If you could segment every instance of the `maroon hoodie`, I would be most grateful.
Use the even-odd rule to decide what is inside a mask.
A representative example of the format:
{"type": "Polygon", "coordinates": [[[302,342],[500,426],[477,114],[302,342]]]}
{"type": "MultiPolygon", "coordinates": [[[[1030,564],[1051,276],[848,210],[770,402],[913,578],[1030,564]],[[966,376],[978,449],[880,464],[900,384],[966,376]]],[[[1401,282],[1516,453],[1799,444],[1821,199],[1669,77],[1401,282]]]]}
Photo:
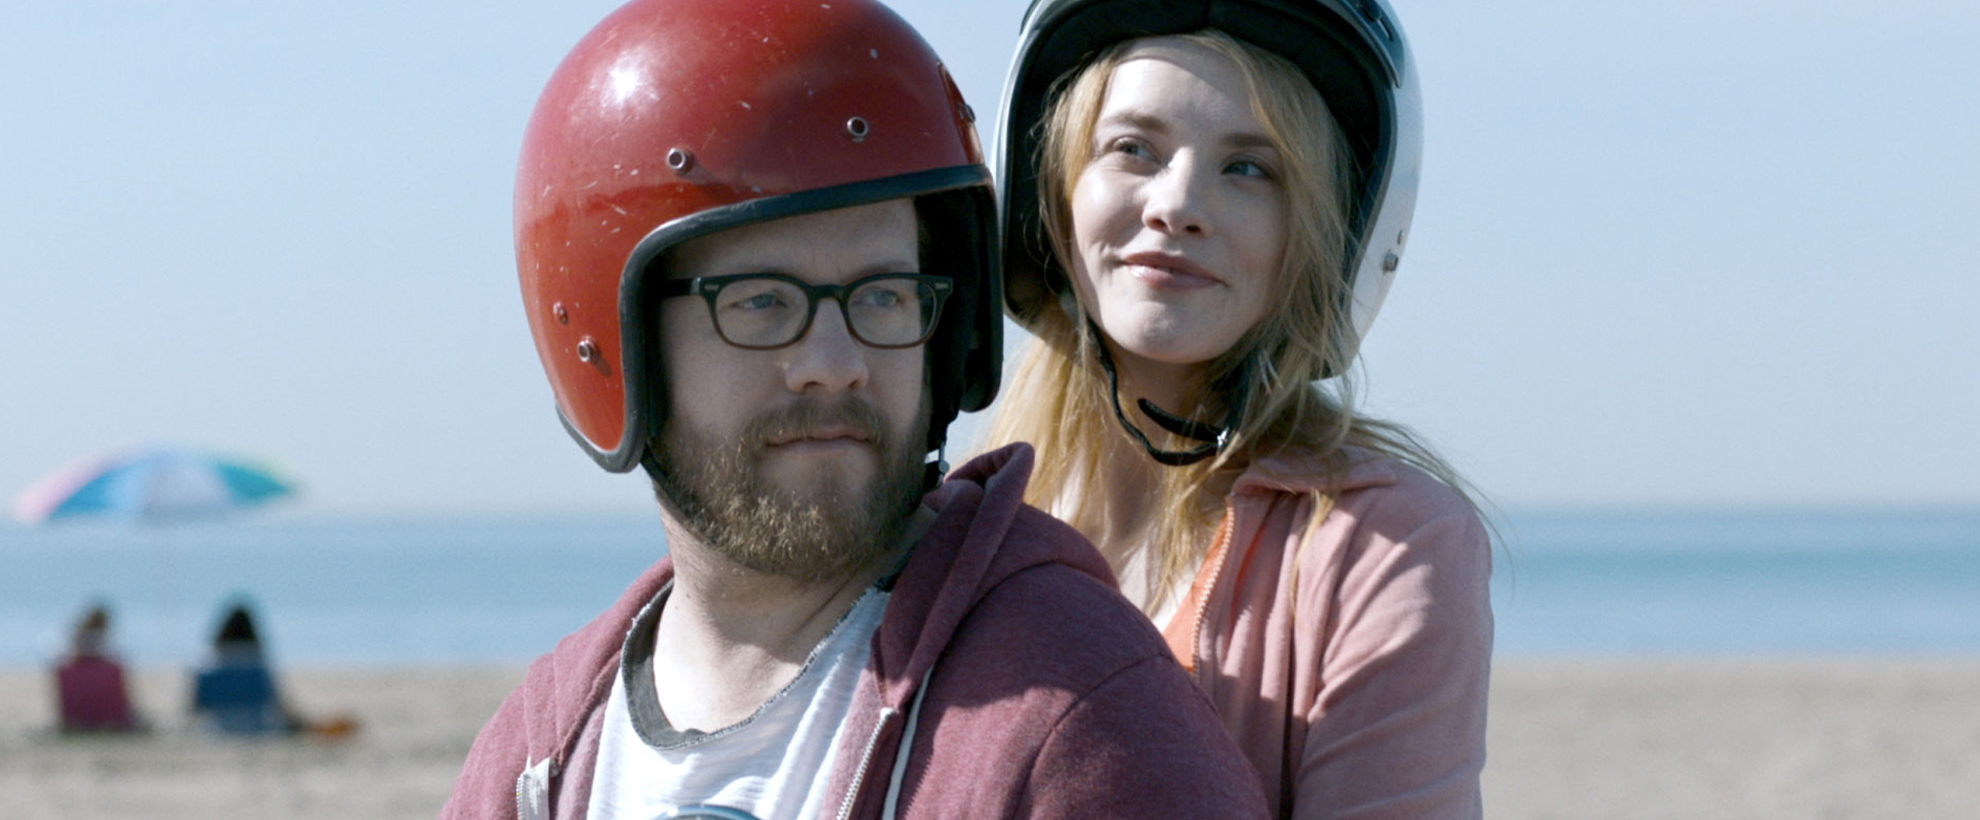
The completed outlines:
{"type": "MultiPolygon", "coordinates": [[[[1119,595],[1105,561],[1078,532],[1021,501],[1033,459],[1029,445],[1017,444],[974,459],[923,500],[939,514],[909,559],[891,594],[851,709],[841,761],[823,787],[838,818],[1036,818],[1267,817],[1258,777],[1228,736],[1207,699],[1180,668],[1149,621],[1119,595]]],[[[614,607],[540,658],[477,738],[442,818],[583,818],[586,810],[605,702],[619,667],[620,647],[636,613],[672,578],[672,565],[664,558],[631,586],[614,607]]]]}

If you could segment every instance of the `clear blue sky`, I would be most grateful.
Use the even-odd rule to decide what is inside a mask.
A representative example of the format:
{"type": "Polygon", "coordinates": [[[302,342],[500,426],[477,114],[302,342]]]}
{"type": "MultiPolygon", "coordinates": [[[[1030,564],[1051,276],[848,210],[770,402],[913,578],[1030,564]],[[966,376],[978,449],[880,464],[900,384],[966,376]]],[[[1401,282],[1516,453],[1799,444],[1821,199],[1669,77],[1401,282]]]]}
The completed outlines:
{"type": "MultiPolygon", "coordinates": [[[[1419,428],[1502,505],[1980,503],[1980,244],[1971,239],[1980,220],[1980,5],[1946,0],[1892,6],[1828,0],[1645,3],[1396,1],[1424,74],[1429,146],[1416,227],[1400,279],[1366,348],[1366,407],[1419,428]]],[[[301,513],[646,510],[651,503],[642,479],[597,471],[559,427],[521,315],[510,246],[509,192],[522,125],[557,60],[616,2],[157,2],[10,0],[0,18],[0,496],[69,461],[112,445],[163,439],[272,458],[308,487],[301,513]]],[[[995,111],[1024,3],[906,0],[894,4],[937,48],[980,113],[995,111]]]]}

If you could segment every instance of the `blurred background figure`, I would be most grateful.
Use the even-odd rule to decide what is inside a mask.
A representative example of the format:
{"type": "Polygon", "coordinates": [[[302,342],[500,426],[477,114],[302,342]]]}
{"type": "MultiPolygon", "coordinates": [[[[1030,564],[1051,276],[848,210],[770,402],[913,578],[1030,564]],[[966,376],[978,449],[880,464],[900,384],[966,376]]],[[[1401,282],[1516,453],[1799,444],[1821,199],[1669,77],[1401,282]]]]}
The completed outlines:
{"type": "Polygon", "coordinates": [[[195,723],[227,735],[283,735],[308,734],[319,738],[340,739],[356,733],[358,722],[350,716],[340,715],[318,721],[309,720],[291,708],[281,695],[260,639],[250,603],[239,599],[228,606],[213,639],[211,654],[194,673],[191,713],[195,723]]]}
{"type": "Polygon", "coordinates": [[[55,669],[60,728],[63,733],[132,732],[146,729],[132,704],[123,666],[109,648],[110,612],[105,604],[91,604],[75,627],[68,654],[55,669]]]}
{"type": "Polygon", "coordinates": [[[194,674],[192,710],[194,720],[222,733],[254,735],[296,733],[304,728],[304,723],[286,707],[279,695],[273,675],[265,657],[249,605],[244,602],[236,602],[228,609],[214,637],[210,656],[194,674]]]}

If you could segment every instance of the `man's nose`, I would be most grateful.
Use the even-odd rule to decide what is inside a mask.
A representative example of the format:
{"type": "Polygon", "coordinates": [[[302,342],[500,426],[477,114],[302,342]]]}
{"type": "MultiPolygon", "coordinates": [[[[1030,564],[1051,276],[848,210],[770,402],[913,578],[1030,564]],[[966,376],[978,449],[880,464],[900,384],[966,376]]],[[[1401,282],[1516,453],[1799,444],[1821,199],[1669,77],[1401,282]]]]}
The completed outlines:
{"type": "Polygon", "coordinates": [[[785,372],[787,387],[794,392],[831,394],[851,391],[865,385],[870,375],[866,347],[852,336],[837,299],[823,299],[818,303],[816,313],[804,336],[786,350],[785,372]]]}

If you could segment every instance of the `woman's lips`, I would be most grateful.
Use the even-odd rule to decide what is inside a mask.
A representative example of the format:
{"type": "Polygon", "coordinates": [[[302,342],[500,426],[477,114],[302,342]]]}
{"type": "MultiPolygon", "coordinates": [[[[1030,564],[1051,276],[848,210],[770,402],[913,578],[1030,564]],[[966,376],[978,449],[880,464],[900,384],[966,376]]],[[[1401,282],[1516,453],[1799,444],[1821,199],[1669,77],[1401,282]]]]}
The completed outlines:
{"type": "Polygon", "coordinates": [[[1154,289],[1176,291],[1193,291],[1220,285],[1221,281],[1212,276],[1200,266],[1184,258],[1157,254],[1138,254],[1122,258],[1123,269],[1136,280],[1154,289]]]}

